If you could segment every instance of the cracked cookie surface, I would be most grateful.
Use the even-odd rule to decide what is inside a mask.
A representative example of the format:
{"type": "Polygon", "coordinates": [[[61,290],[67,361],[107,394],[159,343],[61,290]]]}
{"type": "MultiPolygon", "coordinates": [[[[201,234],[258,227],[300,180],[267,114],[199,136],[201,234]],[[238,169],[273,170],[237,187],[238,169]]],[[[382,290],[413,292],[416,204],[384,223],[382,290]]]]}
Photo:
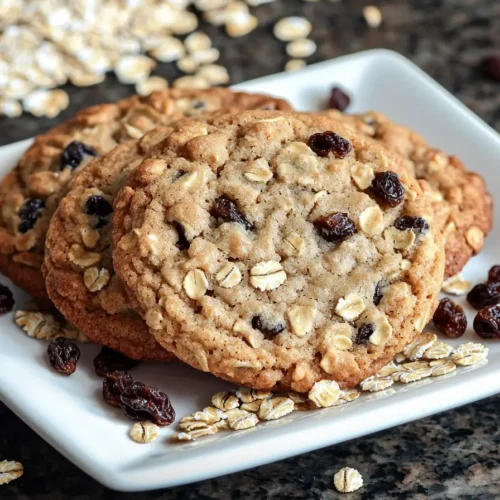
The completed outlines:
{"type": "Polygon", "coordinates": [[[445,276],[450,277],[459,272],[472,257],[481,251],[485,238],[492,229],[493,217],[493,200],[487,190],[485,182],[479,174],[467,170],[460,159],[432,147],[419,135],[406,127],[396,124],[380,113],[372,112],[361,115],[344,115],[337,111],[327,111],[328,115],[354,127],[357,131],[378,140],[387,147],[400,154],[405,160],[407,168],[419,181],[422,187],[429,195],[435,220],[445,239],[445,253],[446,257],[445,276]]]}
{"type": "Polygon", "coordinates": [[[22,157],[16,167],[0,183],[0,271],[7,275],[18,285],[39,299],[46,299],[47,295],[41,271],[45,238],[50,219],[58,204],[69,188],[73,176],[95,157],[109,151],[120,143],[139,138],[148,130],[186,116],[195,116],[221,109],[252,109],[256,108],[289,109],[289,105],[284,101],[267,96],[233,92],[229,89],[216,88],[203,90],[169,89],[152,93],[145,97],[135,96],[110,104],[99,105],[83,110],[72,119],[36,138],[33,144],[22,157]]]}
{"type": "Polygon", "coordinates": [[[431,316],[443,278],[444,258],[440,233],[435,231],[426,198],[417,182],[404,169],[401,158],[385,149],[382,145],[325,116],[290,113],[253,111],[212,117],[202,121],[182,120],[165,140],[158,144],[133,174],[114,202],[114,265],[159,343],[190,365],[236,383],[262,389],[284,387],[307,392],[318,379],[335,379],[344,387],[352,386],[378,370],[420,332],[431,316]]]}

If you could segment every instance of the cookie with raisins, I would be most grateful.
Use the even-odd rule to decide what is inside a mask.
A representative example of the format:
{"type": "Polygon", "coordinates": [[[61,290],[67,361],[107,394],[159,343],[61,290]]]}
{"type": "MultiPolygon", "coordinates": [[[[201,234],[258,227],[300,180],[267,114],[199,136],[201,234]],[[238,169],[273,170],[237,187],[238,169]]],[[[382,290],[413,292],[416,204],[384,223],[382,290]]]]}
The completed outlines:
{"type": "Polygon", "coordinates": [[[492,197],[487,191],[485,181],[476,173],[468,171],[457,157],[448,155],[428,145],[422,137],[408,128],[394,123],[380,113],[372,112],[362,115],[343,115],[338,111],[327,111],[328,115],[343,122],[354,126],[356,130],[377,140],[403,157],[408,171],[418,179],[423,189],[428,193],[437,226],[444,233],[446,261],[445,272],[446,277],[453,276],[463,268],[470,258],[480,252],[483,246],[484,239],[491,231],[493,219],[493,209],[492,197]]]}
{"type": "Polygon", "coordinates": [[[70,120],[35,138],[34,144],[24,153],[16,168],[7,175],[0,184],[0,271],[8,276],[18,285],[39,299],[48,299],[41,271],[45,238],[50,219],[62,198],[67,192],[74,175],[93,159],[109,151],[119,144],[139,138],[148,130],[186,116],[195,116],[223,109],[289,109],[289,105],[284,101],[266,96],[234,92],[228,89],[216,88],[212,89],[169,89],[155,92],[145,97],[135,96],[110,104],[103,104],[83,110],[70,120]]]}
{"type": "Polygon", "coordinates": [[[179,122],[132,174],[114,202],[113,264],[158,342],[187,364],[236,383],[260,389],[289,388],[303,393],[320,379],[334,379],[347,388],[374,373],[413,339],[431,318],[443,277],[444,255],[440,232],[435,230],[427,201],[418,183],[404,168],[402,159],[378,143],[323,115],[254,111],[179,122]]]}

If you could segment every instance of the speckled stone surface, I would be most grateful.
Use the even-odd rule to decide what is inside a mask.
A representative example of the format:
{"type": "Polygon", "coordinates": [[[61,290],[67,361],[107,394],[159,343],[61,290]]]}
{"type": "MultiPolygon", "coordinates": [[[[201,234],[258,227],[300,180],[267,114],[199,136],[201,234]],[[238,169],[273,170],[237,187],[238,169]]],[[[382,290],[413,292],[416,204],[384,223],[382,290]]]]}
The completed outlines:
{"type": "MultiPolygon", "coordinates": [[[[393,429],[266,466],[197,484],[161,491],[133,494],[122,494],[107,490],[68,462],[0,403],[0,457],[21,461],[27,469],[23,477],[7,486],[0,486],[0,499],[102,500],[125,499],[141,500],[172,499],[330,499],[343,497],[333,489],[333,474],[343,466],[355,467],[362,473],[366,485],[345,499],[500,499],[500,395],[480,402],[393,429]]],[[[312,21],[314,28],[311,36],[318,45],[318,52],[310,59],[311,63],[370,48],[383,47],[395,50],[409,57],[496,129],[500,131],[500,83],[488,81],[477,69],[478,62],[485,54],[500,53],[500,2],[491,0],[388,0],[384,2],[349,0],[333,3],[323,0],[316,3],[305,3],[300,0],[278,0],[255,9],[262,26],[249,36],[231,41],[216,28],[207,29],[222,54],[222,63],[229,67],[234,83],[281,71],[287,59],[283,45],[271,35],[273,23],[285,15],[303,14],[312,21]],[[361,17],[361,9],[368,4],[381,5],[385,21],[379,30],[368,30],[361,17]]],[[[102,85],[84,89],[68,88],[72,105],[56,120],[41,120],[26,116],[16,119],[0,118],[0,144],[7,144],[40,133],[87,105],[123,98],[133,92],[132,87],[119,85],[111,76],[102,85]]],[[[156,72],[172,79],[179,75],[172,65],[160,65],[156,72]]]]}

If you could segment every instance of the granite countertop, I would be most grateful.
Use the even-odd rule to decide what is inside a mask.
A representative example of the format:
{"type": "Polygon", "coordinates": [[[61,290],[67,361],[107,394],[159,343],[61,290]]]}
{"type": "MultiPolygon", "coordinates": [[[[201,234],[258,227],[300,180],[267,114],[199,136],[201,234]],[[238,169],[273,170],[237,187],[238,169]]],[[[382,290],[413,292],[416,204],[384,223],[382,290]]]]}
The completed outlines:
{"type": "MultiPolygon", "coordinates": [[[[110,491],[86,475],[65,459],[0,403],[0,457],[22,461],[26,472],[22,478],[0,488],[0,499],[137,499],[282,499],[295,498],[324,500],[342,497],[333,489],[332,475],[343,466],[356,467],[362,474],[366,483],[362,489],[346,498],[407,499],[494,499],[500,497],[500,460],[499,413],[500,395],[464,407],[335,446],[243,472],[174,489],[144,493],[124,494],[110,491]]],[[[234,83],[281,71],[286,61],[284,46],[271,35],[273,23],[285,15],[304,14],[313,24],[312,37],[318,45],[318,51],[311,59],[311,63],[366,49],[381,47],[395,50],[409,57],[496,129],[500,131],[500,83],[486,80],[477,69],[478,61],[485,55],[500,49],[500,3],[489,0],[399,0],[376,1],[346,0],[336,3],[325,1],[306,3],[301,0],[278,0],[255,9],[261,23],[260,27],[246,38],[230,40],[216,28],[207,27],[215,46],[222,50],[222,61],[230,70],[234,83]],[[369,30],[360,15],[363,6],[376,3],[383,10],[384,22],[378,30],[369,30]]],[[[0,144],[5,144],[41,133],[85,106],[124,97],[132,92],[132,87],[120,85],[110,76],[102,85],[82,89],[68,88],[72,105],[55,120],[35,119],[29,116],[14,119],[0,118],[0,144]]],[[[160,65],[157,72],[171,79],[179,76],[171,65],[160,65]]]]}

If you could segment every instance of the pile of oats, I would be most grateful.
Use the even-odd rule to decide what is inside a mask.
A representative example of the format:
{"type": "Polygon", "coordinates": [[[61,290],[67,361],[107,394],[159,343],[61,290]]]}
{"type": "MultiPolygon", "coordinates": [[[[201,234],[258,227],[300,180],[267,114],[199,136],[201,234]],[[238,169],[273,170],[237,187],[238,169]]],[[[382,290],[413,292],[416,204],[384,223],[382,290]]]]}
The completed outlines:
{"type": "MultiPolygon", "coordinates": [[[[377,392],[390,388],[395,382],[406,384],[430,377],[438,377],[455,371],[458,365],[463,366],[475,365],[486,361],[488,350],[483,344],[468,342],[456,348],[438,340],[436,335],[431,333],[422,333],[377,374],[362,381],[357,389],[341,390],[336,381],[324,380],[316,383],[307,395],[292,392],[285,394],[241,388],[233,392],[221,392],[213,395],[210,406],[182,418],[179,424],[179,432],[174,436],[177,441],[190,441],[216,433],[220,430],[245,430],[256,426],[262,422],[279,419],[295,411],[306,411],[339,406],[354,401],[360,396],[360,392],[377,392]]],[[[357,475],[343,469],[339,474],[339,484],[343,484],[342,488],[350,489],[346,482],[354,481],[352,487],[361,488],[362,480],[357,475]]]]}

